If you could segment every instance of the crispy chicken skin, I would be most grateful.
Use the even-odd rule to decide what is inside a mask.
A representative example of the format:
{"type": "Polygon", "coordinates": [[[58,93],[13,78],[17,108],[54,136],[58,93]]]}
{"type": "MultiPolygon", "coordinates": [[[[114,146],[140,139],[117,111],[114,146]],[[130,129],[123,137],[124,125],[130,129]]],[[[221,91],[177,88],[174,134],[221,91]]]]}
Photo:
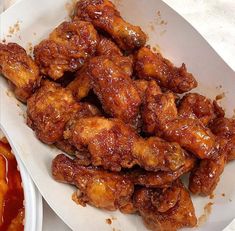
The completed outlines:
{"type": "Polygon", "coordinates": [[[164,130],[165,123],[177,117],[177,109],[175,103],[175,98],[173,93],[169,92],[162,94],[160,87],[159,87],[155,81],[150,81],[149,85],[146,90],[145,92],[145,96],[141,109],[141,114],[144,126],[143,125],[143,130],[149,134],[156,134],[161,135],[163,128],[164,130]]]}
{"type": "Polygon", "coordinates": [[[132,25],[124,20],[120,15],[120,14],[116,8],[113,3],[107,0],[82,0],[77,3],[74,16],[79,19],[91,22],[96,28],[109,34],[122,50],[127,51],[131,51],[139,48],[145,45],[147,37],[145,33],[141,29],[139,26],[132,25]]]}
{"type": "Polygon", "coordinates": [[[135,185],[140,185],[152,188],[165,188],[170,187],[173,182],[181,176],[186,173],[192,170],[195,165],[196,161],[196,158],[190,155],[186,156],[185,164],[175,171],[165,171],[151,172],[140,169],[132,170],[126,174],[132,180],[135,185]]]}
{"type": "Polygon", "coordinates": [[[140,79],[148,79],[146,80],[152,79],[156,80],[160,86],[168,89],[176,93],[183,93],[189,91],[194,88],[197,87],[197,83],[195,79],[191,73],[188,73],[184,63],[180,68],[174,67],[172,63],[168,60],[162,57],[160,53],[155,54],[147,47],[143,47],[136,53],[135,60],[135,71],[140,79]]]}
{"type": "Polygon", "coordinates": [[[63,132],[66,124],[73,115],[79,110],[80,106],[75,101],[70,91],[65,89],[54,83],[45,80],[42,84],[41,88],[36,91],[27,102],[27,123],[35,132],[37,137],[44,143],[51,144],[62,139],[63,137],[63,132]]]}
{"type": "Polygon", "coordinates": [[[22,47],[15,43],[1,44],[0,42],[0,74],[3,74],[10,82],[13,87],[16,97],[21,101],[25,103],[28,98],[32,95],[36,87],[38,87],[40,82],[39,69],[38,67],[30,56],[28,56],[26,52],[22,47]]]}
{"type": "Polygon", "coordinates": [[[189,182],[189,188],[191,192],[195,194],[199,194],[205,196],[211,195],[216,187],[220,179],[220,177],[223,171],[226,164],[227,158],[226,153],[227,152],[223,151],[222,152],[215,156],[209,159],[205,159],[200,161],[199,165],[191,172],[189,182]]]}
{"type": "Polygon", "coordinates": [[[219,137],[223,138],[225,139],[227,143],[226,146],[227,156],[229,161],[235,159],[235,119],[223,118],[219,118],[215,120],[210,124],[210,128],[213,133],[219,137]]]}
{"type": "Polygon", "coordinates": [[[180,146],[191,152],[196,156],[201,159],[210,158],[210,157],[214,152],[214,151],[216,144],[215,138],[214,136],[208,128],[204,127],[202,123],[198,120],[190,118],[182,118],[178,117],[178,118],[166,123],[164,130],[164,138],[165,138],[169,141],[173,142],[177,142],[180,146]]]}
{"type": "Polygon", "coordinates": [[[123,72],[121,68],[108,58],[104,56],[99,56],[91,59],[88,65],[90,75],[91,79],[91,85],[93,90],[98,97],[100,101],[105,112],[111,116],[122,120],[126,123],[134,123],[139,112],[139,108],[141,103],[141,100],[137,90],[135,87],[133,82],[128,75],[123,72]]]}
{"type": "Polygon", "coordinates": [[[198,118],[205,126],[207,125],[217,117],[217,115],[216,110],[212,101],[204,96],[201,95],[197,93],[188,93],[181,99],[179,104],[178,111],[179,115],[186,118],[198,118]]]}
{"type": "Polygon", "coordinates": [[[94,54],[99,41],[99,36],[91,23],[82,21],[75,20],[71,22],[64,22],[62,23],[50,33],[49,38],[44,40],[34,48],[34,54],[36,63],[39,65],[41,73],[50,77],[55,80],[59,79],[63,76],[65,72],[73,72],[79,69],[83,65],[87,58],[88,58],[94,54]]]}
{"type": "Polygon", "coordinates": [[[136,207],[145,223],[148,228],[155,231],[175,231],[181,228],[186,227],[192,227],[196,226],[197,220],[195,215],[195,211],[189,193],[180,181],[176,181],[170,188],[162,189],[141,188],[141,189],[135,191],[134,196],[134,206],[136,207]]]}
{"type": "Polygon", "coordinates": [[[80,166],[76,161],[69,158],[62,154],[60,154],[53,160],[52,165],[52,174],[55,180],[62,182],[71,184],[75,185],[79,190],[77,196],[76,201],[82,205],[86,205],[87,203],[98,208],[106,209],[112,211],[121,208],[125,206],[131,202],[131,197],[134,191],[134,186],[132,182],[126,177],[120,173],[113,173],[91,166],[86,167],[84,166],[80,166]]]}
{"type": "Polygon", "coordinates": [[[177,143],[169,143],[157,137],[152,137],[148,139],[144,139],[138,136],[130,126],[117,119],[108,119],[101,117],[93,117],[89,118],[81,118],[68,127],[64,133],[64,138],[66,139],[79,150],[83,150],[87,147],[91,155],[91,161],[94,166],[102,166],[106,169],[109,169],[113,171],[119,171],[123,168],[130,168],[136,164],[139,165],[147,170],[158,171],[156,170],[173,171],[181,167],[185,162],[185,154],[184,152],[177,143]]]}

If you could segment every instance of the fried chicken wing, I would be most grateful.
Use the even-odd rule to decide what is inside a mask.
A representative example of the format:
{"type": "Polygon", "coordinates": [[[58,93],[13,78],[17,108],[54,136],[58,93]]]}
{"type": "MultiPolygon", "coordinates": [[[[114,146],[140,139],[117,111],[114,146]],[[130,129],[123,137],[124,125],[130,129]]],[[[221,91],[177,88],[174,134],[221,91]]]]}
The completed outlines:
{"type": "Polygon", "coordinates": [[[185,153],[177,143],[172,143],[164,141],[164,140],[157,137],[151,137],[147,139],[144,139],[140,138],[134,142],[133,147],[132,154],[137,160],[139,165],[145,168],[146,170],[151,171],[163,170],[164,171],[173,171],[181,167],[185,162],[185,153]]]}
{"type": "Polygon", "coordinates": [[[71,92],[65,89],[54,83],[48,81],[44,81],[40,89],[34,93],[27,103],[27,124],[35,131],[38,138],[44,143],[51,144],[62,139],[63,135],[64,128],[66,124],[73,115],[80,109],[80,105],[76,103],[73,97],[71,92]]]}
{"type": "Polygon", "coordinates": [[[204,96],[201,95],[197,93],[187,93],[180,101],[180,103],[178,108],[178,112],[182,117],[189,118],[198,118],[205,126],[207,125],[213,120],[217,117],[214,105],[212,101],[204,96]]]}
{"type": "Polygon", "coordinates": [[[215,138],[214,136],[208,128],[204,127],[202,123],[198,120],[193,119],[189,118],[188,119],[179,117],[167,123],[166,124],[164,130],[164,137],[169,141],[173,142],[177,142],[182,147],[191,152],[199,158],[202,159],[208,158],[213,154],[216,144],[215,138]]]}
{"type": "Polygon", "coordinates": [[[25,102],[33,93],[36,87],[38,87],[40,82],[39,69],[38,67],[30,56],[28,56],[26,52],[22,47],[15,43],[3,44],[0,43],[0,74],[3,74],[10,82],[13,87],[14,92],[17,98],[23,102],[25,102]]]}
{"type": "Polygon", "coordinates": [[[102,166],[106,169],[109,169],[113,171],[119,171],[123,168],[130,168],[136,164],[140,165],[147,170],[157,171],[158,170],[175,170],[181,167],[185,162],[185,154],[178,144],[174,143],[169,143],[157,137],[153,137],[146,140],[138,136],[132,128],[121,121],[117,119],[108,119],[100,117],[93,117],[89,118],[81,118],[71,125],[67,127],[66,131],[64,133],[64,138],[66,139],[79,150],[83,150],[87,147],[91,155],[91,161],[94,166],[102,166]]]}
{"type": "Polygon", "coordinates": [[[113,117],[118,118],[122,120],[127,123],[133,124],[135,122],[139,112],[139,108],[141,103],[141,100],[137,90],[136,89],[133,82],[128,75],[125,74],[120,67],[119,67],[113,62],[108,58],[104,56],[100,56],[91,59],[89,63],[89,71],[91,78],[91,85],[95,93],[98,97],[103,107],[104,111],[113,117]]]}
{"type": "Polygon", "coordinates": [[[211,195],[216,187],[220,179],[220,177],[223,171],[226,164],[227,159],[226,152],[223,152],[209,159],[207,159],[201,160],[199,165],[191,172],[189,182],[189,188],[191,192],[195,194],[199,194],[205,196],[211,195]]]}
{"type": "MultiPolygon", "coordinates": [[[[101,37],[100,41],[97,48],[96,55],[101,56],[105,56],[118,66],[126,75],[131,76],[133,71],[133,61],[132,57],[125,57],[117,46],[110,40],[104,37],[101,37]]],[[[91,83],[91,79],[89,71],[89,66],[85,64],[76,74],[75,79],[66,87],[72,91],[74,95],[74,96],[77,100],[81,100],[81,99],[86,97],[91,89],[92,89],[91,83]]]]}
{"type": "Polygon", "coordinates": [[[146,35],[139,26],[132,25],[124,20],[120,15],[120,14],[116,8],[113,3],[107,0],[82,0],[77,3],[74,16],[79,19],[91,22],[96,28],[109,34],[122,50],[127,51],[131,51],[135,49],[139,48],[145,45],[147,36],[146,35]]]}
{"type": "Polygon", "coordinates": [[[134,206],[136,207],[145,223],[148,228],[155,231],[175,231],[180,228],[187,227],[192,227],[196,226],[197,220],[195,215],[195,211],[189,193],[180,181],[176,181],[171,188],[163,189],[157,189],[143,188],[135,191],[134,196],[134,206]]]}
{"type": "Polygon", "coordinates": [[[177,109],[175,103],[175,99],[174,94],[170,92],[162,94],[160,87],[159,87],[155,81],[150,81],[150,83],[145,93],[145,96],[141,110],[141,114],[144,126],[143,125],[143,130],[149,134],[157,134],[161,136],[162,130],[164,129],[165,123],[177,117],[177,109]]]}
{"type": "Polygon", "coordinates": [[[164,171],[152,172],[146,171],[142,169],[131,170],[131,171],[127,173],[128,177],[132,180],[135,185],[140,185],[152,188],[165,188],[170,187],[173,182],[181,176],[186,173],[192,170],[195,165],[196,161],[195,157],[194,157],[190,155],[186,155],[186,157],[185,164],[175,171],[164,171]]]}
{"type": "Polygon", "coordinates": [[[197,83],[195,79],[191,73],[188,73],[184,63],[180,68],[174,67],[172,63],[168,60],[162,57],[160,53],[155,54],[147,47],[142,47],[137,53],[135,57],[135,70],[137,74],[140,79],[148,79],[146,80],[152,79],[156,80],[160,86],[168,89],[176,93],[183,93],[189,91],[194,88],[197,87],[197,83]]]}
{"type": "Polygon", "coordinates": [[[125,206],[131,202],[131,198],[134,191],[134,186],[132,182],[121,173],[113,173],[91,166],[87,167],[81,166],[77,164],[76,160],[72,160],[64,155],[60,154],[53,160],[52,165],[52,174],[55,180],[62,182],[71,184],[75,185],[79,190],[77,196],[76,201],[83,205],[87,203],[98,208],[110,210],[115,210],[121,208],[125,206]]]}
{"type": "Polygon", "coordinates": [[[213,133],[219,137],[224,138],[226,141],[227,142],[226,147],[227,156],[229,161],[235,159],[235,119],[223,118],[218,118],[210,124],[210,128],[213,133]]]}
{"type": "Polygon", "coordinates": [[[44,40],[34,48],[34,54],[36,63],[39,65],[41,73],[49,76],[53,79],[56,80],[62,77],[65,72],[74,72],[80,68],[88,58],[94,54],[99,41],[99,37],[98,34],[91,23],[82,21],[75,20],[71,22],[65,22],[61,23],[58,27],[53,30],[49,36],[49,38],[44,40]]]}
{"type": "Polygon", "coordinates": [[[100,117],[96,117],[92,118],[82,118],[78,120],[68,128],[65,132],[64,137],[79,150],[83,150],[87,147],[91,155],[91,161],[94,166],[102,166],[106,169],[109,169],[113,171],[120,171],[122,167],[127,168],[131,167],[136,164],[136,162],[131,154],[131,150],[133,143],[136,138],[135,132],[127,125],[118,120],[114,119],[113,120],[100,117]]]}

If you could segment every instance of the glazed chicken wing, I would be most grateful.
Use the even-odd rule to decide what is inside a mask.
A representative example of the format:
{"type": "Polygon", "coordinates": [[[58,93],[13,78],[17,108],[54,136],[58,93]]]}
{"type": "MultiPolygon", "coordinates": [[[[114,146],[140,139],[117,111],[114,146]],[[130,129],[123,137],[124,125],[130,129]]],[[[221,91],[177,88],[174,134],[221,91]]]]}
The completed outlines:
{"type": "Polygon", "coordinates": [[[135,70],[137,74],[140,79],[148,79],[146,80],[152,79],[156,80],[160,86],[168,89],[176,93],[183,93],[189,91],[194,88],[197,87],[197,83],[195,79],[191,73],[188,73],[184,63],[180,68],[174,67],[172,63],[168,60],[162,57],[160,53],[154,54],[148,47],[142,47],[137,53],[135,59],[135,70]]]}
{"type": "Polygon", "coordinates": [[[172,187],[164,189],[157,189],[143,188],[135,191],[134,196],[134,206],[136,207],[145,223],[148,228],[155,231],[175,231],[181,228],[186,227],[192,227],[196,226],[197,220],[195,215],[195,211],[189,193],[180,181],[176,181],[172,187]]]}
{"type": "Polygon", "coordinates": [[[39,69],[31,57],[27,55],[26,51],[20,46],[14,43],[7,44],[0,44],[0,74],[2,74],[9,80],[13,87],[16,97],[24,103],[33,93],[36,87],[38,87],[40,80],[39,73],[39,69]]]}
{"type": "Polygon", "coordinates": [[[79,204],[84,205],[87,203],[96,207],[109,210],[113,210],[120,209],[126,206],[131,203],[131,199],[134,189],[134,185],[130,180],[120,173],[113,173],[91,166],[87,167],[81,166],[75,161],[77,160],[72,160],[64,155],[60,154],[53,160],[52,165],[52,174],[55,180],[75,185],[78,189],[78,191],[75,199],[79,204]]]}
{"type": "Polygon", "coordinates": [[[134,26],[124,20],[120,15],[120,14],[116,8],[113,3],[108,0],[82,0],[77,3],[74,16],[79,19],[91,22],[96,28],[109,34],[122,50],[127,51],[131,51],[135,49],[139,48],[145,45],[146,40],[147,36],[141,29],[139,26],[134,26]]]}
{"type": "Polygon", "coordinates": [[[179,115],[186,118],[198,118],[205,126],[207,125],[218,116],[217,111],[215,107],[213,102],[209,99],[197,93],[187,93],[180,101],[180,102],[178,110],[179,115]]]}
{"type": "Polygon", "coordinates": [[[106,169],[109,169],[113,171],[120,171],[122,167],[127,168],[131,167],[136,164],[136,162],[131,154],[131,150],[133,143],[136,138],[135,132],[127,125],[118,120],[114,119],[106,119],[102,117],[92,117],[90,118],[82,118],[76,121],[68,127],[64,134],[64,138],[66,139],[79,150],[84,150],[88,149],[91,155],[91,161],[94,166],[102,166],[106,169]]]}
{"type": "Polygon", "coordinates": [[[190,171],[194,168],[196,162],[196,158],[190,155],[186,155],[186,157],[185,164],[175,171],[165,171],[151,172],[140,169],[132,170],[126,174],[132,180],[135,185],[140,185],[152,188],[166,188],[171,186],[174,181],[184,174],[190,171]]]}
{"type": "MultiPolygon", "coordinates": [[[[96,55],[101,56],[105,56],[117,65],[126,75],[131,76],[133,71],[133,59],[130,57],[125,57],[117,46],[111,40],[106,38],[102,36],[96,50],[96,55]]],[[[91,89],[92,88],[91,83],[91,78],[89,74],[89,70],[88,65],[85,64],[76,74],[75,79],[66,87],[73,91],[74,96],[77,100],[81,100],[81,99],[86,97],[91,89]]]]}
{"type": "Polygon", "coordinates": [[[103,107],[104,111],[113,117],[118,118],[122,120],[127,123],[134,124],[138,115],[141,102],[141,100],[137,90],[135,87],[133,82],[127,74],[118,66],[108,58],[104,56],[100,56],[91,59],[88,65],[90,75],[91,79],[91,85],[93,90],[100,100],[103,107]]]}
{"type": "Polygon", "coordinates": [[[77,104],[74,99],[71,92],[65,89],[54,83],[48,81],[44,81],[40,89],[34,93],[27,103],[27,124],[35,131],[38,138],[44,143],[51,144],[62,139],[63,135],[64,128],[66,124],[73,115],[80,109],[80,105],[77,104]]]}
{"type": "Polygon", "coordinates": [[[113,171],[119,171],[123,168],[131,168],[133,165],[138,164],[147,170],[158,171],[156,170],[173,171],[181,167],[185,162],[185,154],[178,144],[174,143],[169,143],[157,137],[153,137],[146,140],[140,137],[133,131],[131,127],[125,124],[121,121],[117,119],[108,119],[100,117],[93,117],[89,118],[82,118],[74,122],[72,125],[68,126],[64,134],[64,138],[66,139],[79,150],[83,150],[87,147],[91,155],[91,161],[94,166],[102,166],[106,169],[109,169],[113,171]]]}
{"type": "Polygon", "coordinates": [[[63,22],[50,34],[48,39],[42,41],[39,45],[35,46],[34,50],[34,54],[36,62],[39,66],[42,74],[50,76],[52,79],[56,80],[62,77],[65,72],[73,72],[79,69],[83,65],[87,58],[94,54],[99,41],[99,37],[96,31],[91,23],[82,21],[75,20],[71,22],[63,22]]]}
{"type": "Polygon", "coordinates": [[[226,146],[227,157],[229,161],[235,159],[235,119],[223,118],[219,118],[214,121],[213,122],[210,126],[211,131],[216,135],[226,140],[227,143],[226,146]]]}
{"type": "Polygon", "coordinates": [[[223,152],[209,159],[207,159],[201,160],[199,165],[191,172],[189,182],[189,188],[191,192],[195,194],[199,194],[205,196],[211,195],[216,187],[220,179],[220,177],[224,169],[227,159],[226,152],[223,152]]]}
{"type": "Polygon", "coordinates": [[[189,118],[180,118],[180,117],[166,123],[164,130],[164,137],[169,141],[173,142],[177,142],[182,147],[191,152],[196,156],[201,159],[209,158],[214,152],[214,151],[216,144],[215,138],[214,136],[208,128],[204,127],[202,123],[198,120],[189,118]]]}

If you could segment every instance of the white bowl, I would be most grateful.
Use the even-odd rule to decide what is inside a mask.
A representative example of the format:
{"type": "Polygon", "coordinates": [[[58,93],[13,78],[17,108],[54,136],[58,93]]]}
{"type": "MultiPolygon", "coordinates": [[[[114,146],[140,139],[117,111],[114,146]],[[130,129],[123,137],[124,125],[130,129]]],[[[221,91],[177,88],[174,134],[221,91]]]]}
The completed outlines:
{"type": "MultiPolygon", "coordinates": [[[[43,216],[42,203],[42,197],[38,190],[37,189],[28,173],[19,157],[15,154],[19,170],[21,175],[23,188],[24,192],[24,199],[25,213],[25,217],[24,221],[25,221],[24,227],[24,231],[41,231],[42,229],[42,220],[43,216]]],[[[11,145],[13,153],[17,153],[14,150],[14,145],[11,144],[11,143],[9,138],[8,140],[11,145]]],[[[1,127],[0,133],[0,137],[3,137],[3,132],[2,134],[3,129],[1,127]]],[[[4,132],[5,136],[8,138],[6,132],[4,132]]]]}

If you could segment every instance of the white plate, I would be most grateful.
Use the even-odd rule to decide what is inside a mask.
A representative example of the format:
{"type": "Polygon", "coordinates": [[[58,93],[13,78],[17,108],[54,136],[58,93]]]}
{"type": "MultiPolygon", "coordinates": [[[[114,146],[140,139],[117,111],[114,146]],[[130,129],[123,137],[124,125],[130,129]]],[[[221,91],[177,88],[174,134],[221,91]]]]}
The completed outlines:
{"type": "MultiPolygon", "coordinates": [[[[177,65],[185,62],[190,72],[194,74],[199,82],[199,88],[195,90],[212,98],[225,91],[226,97],[222,103],[226,110],[227,115],[231,116],[235,107],[235,74],[223,61],[200,35],[181,17],[160,0],[130,0],[122,1],[118,0],[118,6],[127,20],[141,26],[148,34],[150,39],[149,42],[152,46],[160,46],[163,54],[177,65]]],[[[124,215],[118,212],[107,212],[88,206],[84,208],[75,204],[71,199],[71,195],[74,190],[73,187],[56,182],[52,179],[50,171],[51,161],[59,151],[43,144],[36,139],[32,130],[26,126],[24,117],[22,115],[24,108],[16,106],[16,100],[6,93],[8,86],[5,80],[1,79],[0,84],[1,101],[0,108],[1,123],[11,140],[15,150],[21,158],[42,194],[49,204],[60,217],[74,230],[112,230],[112,228],[123,230],[144,230],[145,228],[140,218],[135,215],[124,215]],[[111,225],[106,224],[105,220],[111,216],[118,218],[111,225]]],[[[1,34],[2,38],[5,36],[7,40],[15,41],[26,47],[28,46],[28,42],[35,44],[44,37],[46,37],[49,31],[61,22],[67,15],[65,8],[66,0],[43,0],[37,1],[24,0],[2,14],[0,18],[1,22],[1,34]],[[14,36],[10,38],[6,37],[9,27],[15,24],[18,19],[21,30],[14,36]]],[[[235,165],[234,161],[227,166],[219,184],[216,190],[216,197],[212,200],[207,198],[193,197],[194,203],[198,217],[202,214],[204,205],[210,201],[214,202],[211,214],[205,224],[193,230],[212,230],[214,231],[221,230],[230,222],[235,214],[235,180],[233,176],[235,165]],[[225,192],[225,197],[220,196],[225,192]]]]}
{"type": "MultiPolygon", "coordinates": [[[[24,193],[25,209],[25,218],[24,231],[41,231],[42,229],[42,198],[39,192],[33,182],[18,155],[15,155],[20,173],[21,175],[24,193]]],[[[2,131],[0,129],[0,137],[4,136],[3,135],[2,131]]],[[[14,152],[14,148],[13,147],[13,153],[16,153],[14,152]]]]}

